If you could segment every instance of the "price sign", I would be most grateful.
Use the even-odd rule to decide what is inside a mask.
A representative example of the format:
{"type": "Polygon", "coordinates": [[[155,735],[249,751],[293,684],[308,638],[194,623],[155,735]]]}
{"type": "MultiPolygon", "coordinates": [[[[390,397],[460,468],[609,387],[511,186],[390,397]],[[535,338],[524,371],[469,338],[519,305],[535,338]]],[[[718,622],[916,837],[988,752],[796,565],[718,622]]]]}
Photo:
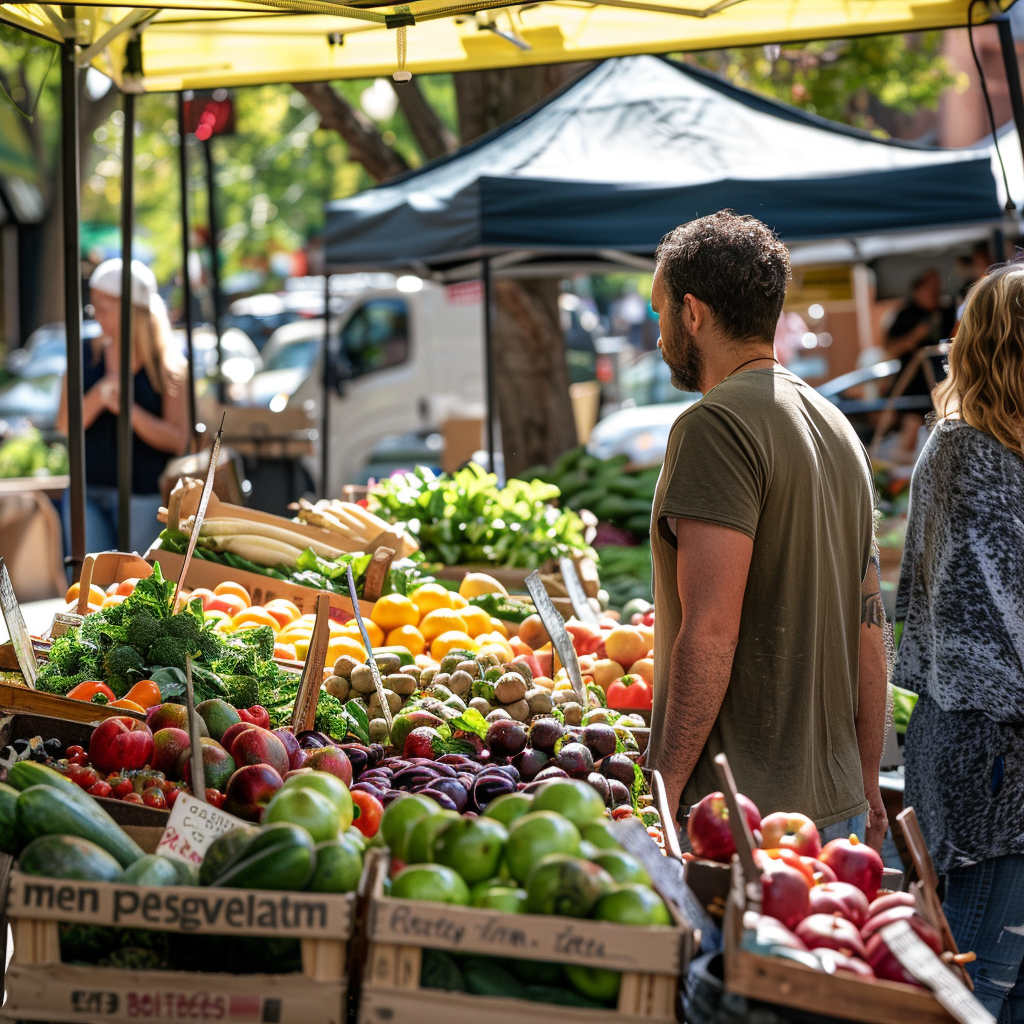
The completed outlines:
{"type": "Polygon", "coordinates": [[[560,570],[571,603],[576,617],[581,622],[597,627],[599,620],[586,595],[575,564],[571,558],[563,557],[559,559],[560,570]]]}
{"type": "Polygon", "coordinates": [[[6,623],[15,654],[26,683],[31,688],[35,688],[38,671],[38,666],[30,635],[18,604],[4,559],[0,556],[0,610],[6,623]]]}
{"type": "Polygon", "coordinates": [[[572,641],[565,628],[564,621],[552,602],[544,587],[538,571],[534,570],[527,578],[525,582],[541,620],[547,631],[555,651],[567,671],[570,682],[581,706],[585,708],[589,707],[589,700],[582,681],[582,677],[572,641]]]}
{"type": "Polygon", "coordinates": [[[199,800],[192,795],[183,792],[177,798],[171,810],[168,822],[155,852],[159,855],[183,861],[198,868],[202,863],[205,854],[211,843],[219,836],[248,823],[199,800]]]}

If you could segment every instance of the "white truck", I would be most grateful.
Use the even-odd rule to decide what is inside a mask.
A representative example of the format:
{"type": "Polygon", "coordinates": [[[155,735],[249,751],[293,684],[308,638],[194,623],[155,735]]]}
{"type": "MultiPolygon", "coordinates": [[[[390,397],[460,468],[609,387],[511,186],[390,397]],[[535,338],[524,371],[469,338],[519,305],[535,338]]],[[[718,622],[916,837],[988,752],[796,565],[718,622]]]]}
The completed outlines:
{"type": "MultiPolygon", "coordinates": [[[[364,289],[336,298],[332,292],[327,375],[323,363],[324,324],[322,317],[298,320],[275,331],[261,354],[263,367],[248,380],[228,384],[228,400],[235,405],[267,408],[275,413],[290,408],[314,409],[317,421],[322,422],[325,376],[328,383],[327,481],[322,493],[337,497],[343,484],[356,480],[374,448],[386,437],[419,430],[439,430],[447,419],[484,417],[484,349],[483,290],[479,280],[443,285],[411,276],[398,278],[389,286],[364,289]]],[[[320,482],[320,456],[310,459],[309,474],[320,482]]]]}

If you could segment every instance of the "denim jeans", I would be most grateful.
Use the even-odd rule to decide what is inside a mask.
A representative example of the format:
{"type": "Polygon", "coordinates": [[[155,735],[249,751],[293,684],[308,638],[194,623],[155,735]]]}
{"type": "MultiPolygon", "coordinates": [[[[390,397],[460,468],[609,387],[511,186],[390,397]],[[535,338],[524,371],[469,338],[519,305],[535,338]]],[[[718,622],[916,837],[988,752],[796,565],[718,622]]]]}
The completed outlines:
{"type": "MultiPolygon", "coordinates": [[[[118,492],[116,488],[86,486],[86,552],[93,553],[118,549],[118,492]]],[[[162,528],[156,517],[161,503],[161,495],[132,495],[130,508],[131,518],[131,532],[129,549],[143,555],[162,528]]],[[[62,501],[65,550],[70,554],[70,539],[69,492],[65,492],[62,501]]]]}
{"type": "Polygon", "coordinates": [[[863,841],[866,829],[867,817],[866,812],[825,827],[820,832],[822,846],[830,841],[839,838],[848,838],[852,834],[856,834],[859,840],[863,841]]]}
{"type": "Polygon", "coordinates": [[[944,908],[953,935],[960,950],[976,952],[977,961],[966,965],[974,983],[974,994],[1001,1024],[1024,1024],[1024,855],[1008,855],[983,861],[970,867],[955,869],[947,875],[944,908]]]}

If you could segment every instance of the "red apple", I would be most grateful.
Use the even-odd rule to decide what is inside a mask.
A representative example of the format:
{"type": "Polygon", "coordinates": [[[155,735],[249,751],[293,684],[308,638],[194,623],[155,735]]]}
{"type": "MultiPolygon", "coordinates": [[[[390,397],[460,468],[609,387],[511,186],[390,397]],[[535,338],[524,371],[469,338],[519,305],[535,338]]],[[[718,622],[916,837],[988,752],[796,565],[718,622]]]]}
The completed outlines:
{"type": "Polygon", "coordinates": [[[835,873],[839,881],[847,882],[859,888],[870,902],[877,897],[882,877],[884,865],[880,855],[870,847],[860,842],[854,834],[848,839],[837,839],[828,843],[821,853],[819,859],[835,873]]]}
{"type": "Polygon", "coordinates": [[[241,733],[249,729],[258,727],[252,723],[241,721],[230,726],[223,734],[220,741],[222,746],[231,753],[232,747],[235,740],[241,733]]]}
{"type": "Polygon", "coordinates": [[[875,934],[866,943],[866,960],[873,970],[877,978],[909,985],[916,987],[923,987],[907,972],[903,968],[887,946],[881,934],[875,934]]]}
{"type": "Polygon", "coordinates": [[[313,769],[306,767],[298,767],[300,768],[293,769],[286,773],[284,777],[284,781],[287,781],[292,778],[312,773],[313,769]]]}
{"type": "Polygon", "coordinates": [[[249,764],[237,769],[231,776],[227,784],[225,810],[248,821],[259,822],[266,805],[283,784],[282,776],[273,768],[265,764],[249,764]]]}
{"type": "Polygon", "coordinates": [[[280,739],[284,746],[289,760],[289,768],[292,769],[299,767],[303,759],[302,750],[298,741],[290,728],[273,729],[274,734],[280,739]]]}
{"type": "MultiPolygon", "coordinates": [[[[699,858],[728,863],[736,850],[728,820],[729,810],[722,792],[714,792],[705,797],[691,808],[687,822],[687,833],[693,853],[699,858]]],[[[752,801],[740,794],[737,799],[751,831],[756,833],[760,825],[760,814],[752,801]]]]}
{"type": "Polygon", "coordinates": [[[571,620],[565,623],[565,627],[571,638],[577,655],[581,655],[594,653],[595,649],[603,640],[601,633],[592,626],[581,622],[571,620]]]}
{"type": "Polygon", "coordinates": [[[124,769],[129,770],[140,769],[150,761],[154,747],[153,734],[146,724],[135,719],[124,717],[106,719],[95,728],[89,742],[89,760],[100,773],[107,774],[124,769]]]}
{"type": "Polygon", "coordinates": [[[833,914],[821,913],[812,913],[797,925],[795,931],[797,935],[810,949],[829,948],[851,955],[859,956],[863,959],[867,954],[857,927],[848,920],[833,914]]]}
{"type": "Polygon", "coordinates": [[[185,730],[178,728],[164,728],[156,732],[153,737],[153,750],[151,766],[155,771],[161,772],[169,779],[176,779],[177,765],[183,751],[190,746],[190,736],[185,730]]]}
{"type": "Polygon", "coordinates": [[[793,929],[810,913],[809,886],[805,877],[800,871],[781,862],[766,858],[762,864],[762,908],[764,913],[779,920],[787,927],[793,929]]]}
{"type": "Polygon", "coordinates": [[[812,914],[838,914],[858,928],[862,928],[868,917],[868,902],[862,891],[849,883],[833,882],[813,886],[810,892],[810,905],[812,914]]]}
{"type": "Polygon", "coordinates": [[[833,974],[837,973],[851,975],[861,980],[875,981],[875,974],[871,967],[861,959],[849,956],[836,950],[824,947],[820,947],[814,951],[816,956],[824,965],[827,973],[833,974]]]}
{"type": "Polygon", "coordinates": [[[306,752],[306,757],[301,766],[309,768],[315,771],[322,771],[334,775],[348,786],[352,785],[352,763],[342,749],[334,746],[329,746],[306,752]]]}
{"type": "Polygon", "coordinates": [[[822,850],[818,831],[811,819],[800,813],[775,812],[764,818],[760,824],[764,849],[786,848],[791,849],[801,856],[816,858],[822,850]]]}
{"type": "Polygon", "coordinates": [[[861,931],[862,939],[866,942],[888,925],[904,919],[917,934],[937,955],[941,954],[943,947],[941,936],[935,928],[911,907],[905,906],[894,906],[870,918],[861,931]]]}
{"type": "Polygon", "coordinates": [[[916,899],[912,894],[904,892],[895,892],[881,895],[870,904],[867,916],[867,920],[894,907],[905,906],[916,908],[916,899]]]}
{"type": "Polygon", "coordinates": [[[838,880],[833,870],[816,858],[805,857],[800,858],[810,869],[818,884],[833,883],[838,880]]]}
{"type": "Polygon", "coordinates": [[[289,756],[282,741],[272,731],[254,726],[241,732],[233,739],[231,753],[236,763],[240,767],[246,764],[265,764],[271,766],[282,777],[289,769],[289,756]]]}

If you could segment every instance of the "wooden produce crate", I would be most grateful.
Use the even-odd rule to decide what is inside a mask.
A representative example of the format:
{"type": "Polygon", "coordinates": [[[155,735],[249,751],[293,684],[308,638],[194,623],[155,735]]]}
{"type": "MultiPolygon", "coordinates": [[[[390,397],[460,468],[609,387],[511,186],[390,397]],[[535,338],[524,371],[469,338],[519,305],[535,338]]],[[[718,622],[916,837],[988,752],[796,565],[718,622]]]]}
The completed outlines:
{"type": "Polygon", "coordinates": [[[148,1019],[203,1019],[250,1024],[267,1021],[276,1024],[344,1024],[346,1012],[348,942],[353,933],[353,895],[182,887],[152,887],[73,881],[27,876],[14,871],[6,905],[14,936],[13,958],[6,975],[7,998],[0,1021],[84,1022],[90,1024],[148,1019]],[[296,974],[235,974],[77,966],[61,962],[58,923],[69,922],[197,935],[246,936],[301,940],[302,970],[296,974]]]}
{"type": "MultiPolygon", "coordinates": [[[[445,904],[389,898],[382,895],[383,870],[376,863],[367,870],[377,873],[371,891],[366,926],[368,952],[358,1009],[358,1024],[521,1024],[525,1020],[549,1022],[584,1022],[607,1021],[611,1024],[651,1024],[675,1021],[679,985],[694,948],[694,936],[667,899],[675,926],[643,928],[573,918],[511,914],[445,904]],[[419,982],[424,948],[442,949],[451,953],[582,965],[623,972],[617,1007],[608,1010],[571,1007],[521,999],[493,997],[423,988],[419,982]]],[[[386,869],[386,851],[381,859],[386,869]]]]}
{"type": "MultiPolygon", "coordinates": [[[[736,863],[733,872],[733,882],[727,903],[723,930],[725,983],[727,990],[757,1001],[822,1015],[869,1024],[950,1024],[957,1020],[941,1005],[930,991],[883,980],[865,981],[842,975],[829,975],[787,959],[759,955],[741,948],[744,910],[748,909],[740,866],[736,863]]],[[[967,989],[961,985],[965,997],[974,1002],[967,989]]],[[[960,984],[949,974],[954,984],[960,984]]]]}

